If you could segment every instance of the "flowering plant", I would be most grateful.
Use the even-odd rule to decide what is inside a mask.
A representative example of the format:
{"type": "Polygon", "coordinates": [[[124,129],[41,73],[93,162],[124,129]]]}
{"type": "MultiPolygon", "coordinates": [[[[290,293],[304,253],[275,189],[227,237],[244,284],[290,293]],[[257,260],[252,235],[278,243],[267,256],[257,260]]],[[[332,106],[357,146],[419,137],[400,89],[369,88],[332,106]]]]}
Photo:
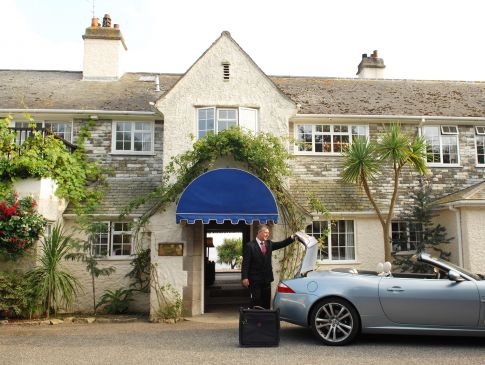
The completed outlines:
{"type": "Polygon", "coordinates": [[[0,199],[0,255],[11,259],[15,259],[23,255],[26,251],[30,249],[43,231],[46,225],[46,219],[35,211],[36,203],[32,197],[19,198],[15,192],[9,192],[6,197],[0,199]]]}

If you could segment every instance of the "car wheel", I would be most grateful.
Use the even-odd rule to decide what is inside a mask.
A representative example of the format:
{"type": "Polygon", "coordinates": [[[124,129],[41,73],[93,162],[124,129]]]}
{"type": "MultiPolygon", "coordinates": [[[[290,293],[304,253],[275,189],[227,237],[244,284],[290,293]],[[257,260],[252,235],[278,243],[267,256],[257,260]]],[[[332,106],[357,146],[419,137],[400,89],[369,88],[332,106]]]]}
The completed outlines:
{"type": "Polygon", "coordinates": [[[323,300],[316,305],[312,311],[311,316],[311,324],[314,334],[322,341],[326,344],[336,346],[348,344],[356,337],[360,327],[360,319],[358,313],[350,303],[345,300],[337,298],[329,298],[323,300]]]}

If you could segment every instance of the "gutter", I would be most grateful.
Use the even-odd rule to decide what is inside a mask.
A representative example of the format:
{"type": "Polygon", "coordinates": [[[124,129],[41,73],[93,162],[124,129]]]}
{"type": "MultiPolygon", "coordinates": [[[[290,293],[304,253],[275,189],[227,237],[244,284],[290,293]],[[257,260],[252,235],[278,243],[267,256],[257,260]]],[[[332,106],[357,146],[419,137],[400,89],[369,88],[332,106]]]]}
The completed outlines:
{"type": "MultiPolygon", "coordinates": [[[[457,122],[461,121],[466,122],[485,122],[485,117],[463,117],[441,116],[425,116],[395,115],[360,115],[338,114],[297,114],[291,117],[290,116],[290,121],[295,121],[313,119],[344,119],[353,120],[357,119],[372,120],[381,120],[398,119],[402,120],[419,122],[422,126],[427,121],[452,121],[457,122]]],[[[463,123],[456,123],[459,124],[465,124],[463,123]]]]}
{"type": "Polygon", "coordinates": [[[64,114],[99,114],[104,115],[108,114],[119,115],[142,115],[151,116],[156,114],[156,112],[148,111],[117,111],[113,110],[109,111],[103,110],[91,110],[69,109],[0,109],[0,113],[23,113],[27,112],[30,113],[41,113],[64,114]]]}

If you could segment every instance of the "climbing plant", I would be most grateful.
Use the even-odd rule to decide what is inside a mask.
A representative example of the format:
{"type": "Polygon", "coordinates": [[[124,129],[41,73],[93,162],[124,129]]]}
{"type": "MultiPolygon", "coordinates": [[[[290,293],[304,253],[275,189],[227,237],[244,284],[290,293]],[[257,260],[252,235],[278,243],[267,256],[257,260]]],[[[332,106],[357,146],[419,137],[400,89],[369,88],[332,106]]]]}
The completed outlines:
{"type": "Polygon", "coordinates": [[[67,149],[61,139],[53,134],[44,134],[35,128],[35,120],[26,112],[25,117],[31,124],[32,129],[29,137],[19,146],[16,142],[16,132],[9,128],[12,121],[12,115],[0,120],[0,191],[4,193],[12,189],[12,185],[16,180],[29,177],[38,178],[45,178],[49,177],[56,181],[58,185],[56,195],[67,199],[75,208],[77,214],[91,212],[100,200],[102,192],[98,185],[104,180],[105,171],[96,163],[88,160],[85,153],[84,141],[89,135],[89,129],[94,121],[88,121],[87,126],[81,130],[76,143],[77,147],[72,153],[67,149]]]}
{"type": "MultiPolygon", "coordinates": [[[[195,142],[192,149],[172,158],[164,171],[161,183],[157,190],[148,195],[132,201],[125,210],[125,214],[151,199],[155,198],[159,203],[146,213],[138,224],[143,225],[149,217],[169,203],[175,202],[184,189],[196,178],[213,167],[218,158],[231,157],[237,162],[245,164],[248,171],[261,179],[274,194],[285,226],[286,233],[297,231],[303,227],[307,212],[294,201],[286,188],[286,179],[290,176],[291,170],[287,162],[292,158],[281,139],[269,133],[262,132],[257,135],[246,132],[239,128],[235,127],[223,131],[217,134],[209,134],[195,142]]],[[[298,258],[301,249],[301,245],[291,245],[286,247],[280,263],[280,277],[290,277],[296,270],[299,264],[298,258]]]]}

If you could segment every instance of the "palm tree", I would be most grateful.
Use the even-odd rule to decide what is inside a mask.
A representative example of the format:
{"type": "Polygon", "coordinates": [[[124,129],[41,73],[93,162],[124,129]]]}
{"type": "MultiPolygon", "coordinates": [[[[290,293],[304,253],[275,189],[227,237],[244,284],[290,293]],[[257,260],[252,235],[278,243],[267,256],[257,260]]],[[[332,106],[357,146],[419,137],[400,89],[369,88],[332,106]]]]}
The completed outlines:
{"type": "Polygon", "coordinates": [[[364,138],[355,138],[348,150],[344,152],[345,159],[342,177],[344,181],[362,186],[369,200],[377,214],[383,230],[385,261],[391,261],[391,250],[389,232],[395,206],[397,202],[400,177],[402,170],[405,166],[409,166],[416,172],[423,175],[429,171],[426,165],[426,143],[422,137],[413,137],[403,132],[398,124],[391,124],[385,132],[381,141],[377,142],[368,140],[364,138]],[[386,163],[391,165],[392,170],[393,192],[386,217],[382,212],[370,190],[369,185],[384,169],[386,163]]]}
{"type": "Polygon", "coordinates": [[[76,247],[76,242],[71,233],[66,235],[61,224],[57,224],[53,227],[50,235],[44,235],[42,243],[39,265],[27,273],[27,277],[30,285],[34,290],[36,296],[40,302],[43,313],[49,318],[51,309],[53,309],[55,315],[60,308],[67,308],[71,306],[76,295],[81,286],[77,278],[68,272],[63,270],[61,266],[62,259],[66,257],[70,250],[76,247]]]}

